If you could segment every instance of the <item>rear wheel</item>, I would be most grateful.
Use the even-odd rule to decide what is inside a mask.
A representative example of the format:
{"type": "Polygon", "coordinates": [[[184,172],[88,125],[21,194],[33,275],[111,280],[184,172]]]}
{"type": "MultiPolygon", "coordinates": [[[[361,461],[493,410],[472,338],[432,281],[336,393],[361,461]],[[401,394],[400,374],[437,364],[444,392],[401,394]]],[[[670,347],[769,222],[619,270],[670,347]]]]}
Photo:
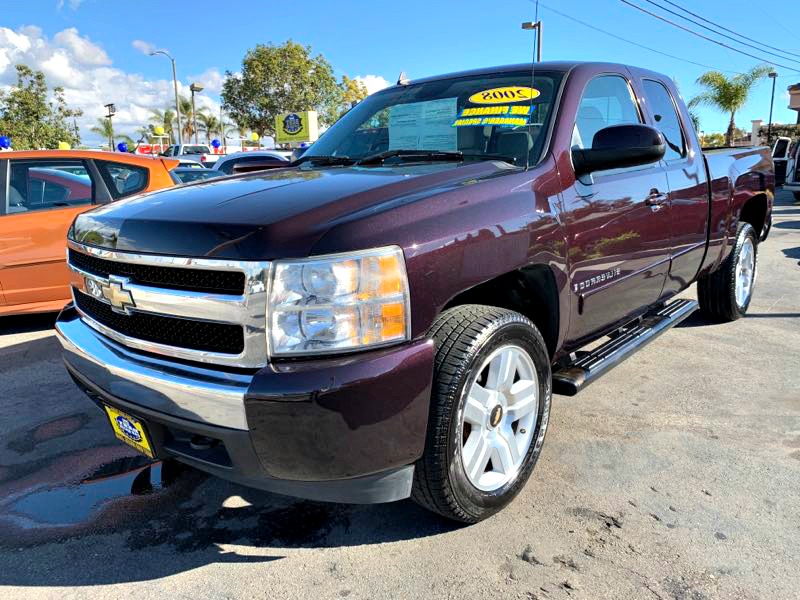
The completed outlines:
{"type": "Polygon", "coordinates": [[[452,519],[470,524],[487,518],[510,503],[527,481],[541,451],[549,416],[551,393],[549,356],[542,338],[535,326],[521,314],[509,310],[477,305],[464,305],[445,312],[436,321],[431,332],[437,347],[431,408],[425,453],[416,466],[412,497],[418,504],[452,519]]]}
{"type": "Polygon", "coordinates": [[[742,222],[738,226],[736,240],[733,250],[719,269],[698,281],[698,298],[701,312],[718,321],[733,321],[745,315],[751,300],[757,272],[757,239],[755,231],[750,224],[742,222]]]}

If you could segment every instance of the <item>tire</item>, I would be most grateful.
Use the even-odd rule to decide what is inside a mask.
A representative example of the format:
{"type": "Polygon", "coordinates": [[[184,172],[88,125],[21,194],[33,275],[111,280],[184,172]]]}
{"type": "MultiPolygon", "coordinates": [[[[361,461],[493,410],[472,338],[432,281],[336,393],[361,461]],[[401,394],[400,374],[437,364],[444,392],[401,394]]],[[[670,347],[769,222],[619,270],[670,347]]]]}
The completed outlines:
{"type": "Polygon", "coordinates": [[[756,278],[758,239],[754,229],[749,223],[739,222],[734,247],[729,256],[717,270],[700,279],[697,286],[699,304],[701,312],[708,317],[716,321],[725,322],[733,321],[745,315],[751,300],[756,278]],[[741,266],[739,260],[745,260],[748,252],[748,245],[752,252],[752,266],[748,293],[746,297],[737,299],[737,278],[741,266]]]}
{"type": "Polygon", "coordinates": [[[548,423],[551,401],[551,373],[549,355],[542,337],[533,323],[522,315],[511,310],[479,305],[462,305],[446,311],[436,320],[430,332],[436,346],[432,395],[425,451],[415,466],[412,499],[420,505],[445,517],[464,523],[475,523],[493,515],[511,502],[527,481],[540,455],[548,423]],[[474,398],[480,389],[481,397],[490,399],[482,406],[495,408],[476,413],[474,398]],[[508,378],[499,376],[503,363],[515,365],[508,378]],[[484,427],[473,425],[475,414],[485,415],[484,427]],[[465,455],[471,461],[472,475],[466,474],[465,455]],[[491,455],[484,469],[480,465],[487,451],[491,455]],[[493,445],[487,450],[481,444],[482,439],[493,445]],[[516,414],[524,415],[514,422],[516,414]]]}

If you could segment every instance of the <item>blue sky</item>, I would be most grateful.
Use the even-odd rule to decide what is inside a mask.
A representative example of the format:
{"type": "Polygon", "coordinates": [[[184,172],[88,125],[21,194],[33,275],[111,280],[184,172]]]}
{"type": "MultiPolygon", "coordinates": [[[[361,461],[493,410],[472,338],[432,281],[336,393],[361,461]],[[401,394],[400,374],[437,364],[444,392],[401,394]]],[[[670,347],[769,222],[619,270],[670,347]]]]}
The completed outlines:
{"type": "MultiPolygon", "coordinates": [[[[258,43],[280,43],[289,38],[312,46],[314,52],[324,54],[339,75],[370,77],[369,82],[394,81],[402,69],[412,78],[475,67],[526,61],[531,53],[531,33],[520,30],[520,22],[533,19],[534,4],[528,0],[512,0],[490,3],[468,0],[439,2],[411,0],[384,2],[353,0],[293,2],[227,2],[194,0],[190,3],[104,0],[30,0],[4,3],[0,40],[0,85],[11,83],[12,63],[22,58],[45,70],[51,80],[66,86],[69,99],[81,105],[87,114],[81,122],[82,129],[103,113],[102,104],[113,100],[121,111],[119,126],[130,129],[143,120],[151,107],[166,107],[170,101],[170,66],[166,58],[146,56],[132,44],[136,40],[168,49],[177,60],[182,85],[200,79],[209,87],[200,103],[216,110],[220,77],[226,69],[237,71],[246,50],[258,43]]],[[[707,69],[643,50],[577,24],[548,10],[550,6],[596,27],[677,56],[722,70],[741,71],[759,62],[694,37],[640,13],[616,0],[542,0],[539,13],[545,24],[544,59],[606,60],[640,65],[674,76],[687,100],[698,91],[693,81],[707,69]]],[[[702,15],[753,38],[798,54],[794,62],[784,61],[789,68],[778,68],[774,122],[794,122],[797,114],[787,109],[786,87],[800,79],[800,2],[762,3],[754,14],[752,3],[745,0],[673,0],[702,15]]],[[[768,118],[770,84],[762,83],[737,118],[738,125],[749,130],[751,118],[768,118]]],[[[708,108],[700,111],[703,131],[723,131],[728,118],[708,108]]],[[[644,0],[634,1],[652,9],[644,0]]]]}

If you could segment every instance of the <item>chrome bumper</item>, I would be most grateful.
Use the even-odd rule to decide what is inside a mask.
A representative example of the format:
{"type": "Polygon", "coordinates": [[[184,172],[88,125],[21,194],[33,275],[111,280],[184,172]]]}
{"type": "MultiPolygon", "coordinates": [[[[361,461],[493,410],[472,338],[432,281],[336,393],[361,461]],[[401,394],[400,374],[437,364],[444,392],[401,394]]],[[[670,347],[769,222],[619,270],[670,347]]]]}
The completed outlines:
{"type": "Polygon", "coordinates": [[[64,309],[56,324],[57,337],[64,348],[64,358],[66,365],[112,396],[169,415],[211,425],[241,430],[248,430],[244,404],[244,398],[252,379],[249,375],[219,371],[172,362],[134,352],[100,334],[84,323],[74,309],[64,309]]]}

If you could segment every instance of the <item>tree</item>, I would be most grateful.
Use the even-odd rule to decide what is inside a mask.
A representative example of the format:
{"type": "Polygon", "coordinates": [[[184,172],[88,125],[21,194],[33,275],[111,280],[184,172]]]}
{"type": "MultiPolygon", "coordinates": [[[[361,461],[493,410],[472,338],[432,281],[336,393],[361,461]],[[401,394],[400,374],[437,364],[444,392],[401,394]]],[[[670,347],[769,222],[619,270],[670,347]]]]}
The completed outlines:
{"type": "Polygon", "coordinates": [[[198,131],[204,133],[206,138],[206,142],[209,143],[213,135],[221,135],[220,122],[213,114],[205,111],[197,112],[198,131]]]}
{"type": "Polygon", "coordinates": [[[331,66],[322,55],[311,56],[311,49],[290,40],[279,46],[260,44],[248,51],[243,60],[240,75],[227,71],[221,95],[226,111],[241,130],[250,129],[264,135],[275,135],[275,119],[278,114],[289,111],[317,110],[321,125],[331,125],[338,117],[342,99],[342,89],[337,83],[331,66]]]}
{"type": "Polygon", "coordinates": [[[111,138],[115,143],[124,142],[129,145],[134,144],[134,140],[127,135],[115,133],[111,120],[105,117],[97,118],[96,125],[91,127],[90,131],[97,134],[103,138],[104,142],[108,142],[111,138]]]}
{"type": "Polygon", "coordinates": [[[162,111],[157,109],[152,109],[150,117],[153,127],[160,126],[164,128],[165,134],[171,136],[169,137],[174,140],[175,112],[170,109],[166,109],[162,111]]]}
{"type": "Polygon", "coordinates": [[[772,68],[768,65],[764,64],[754,67],[748,72],[729,77],[719,71],[708,71],[699,77],[696,83],[706,90],[692,99],[689,103],[690,108],[702,105],[711,106],[730,115],[730,120],[726,135],[726,145],[732,145],[735,133],[735,115],[746,103],[749,95],[756,83],[767,77],[772,68]]]}
{"type": "Polygon", "coordinates": [[[82,111],[68,108],[64,98],[62,87],[53,88],[51,97],[48,101],[48,89],[44,74],[40,71],[34,71],[25,65],[19,64],[15,66],[17,74],[17,84],[6,92],[0,92],[0,134],[10,136],[14,149],[19,150],[46,148],[56,148],[59,142],[66,142],[73,146],[78,146],[80,142],[79,132],[73,124],[75,117],[82,116],[82,111]]]}
{"type": "Polygon", "coordinates": [[[340,86],[342,89],[342,105],[338,117],[340,117],[349,110],[370,94],[363,82],[348,77],[343,74],[340,86]]]}

